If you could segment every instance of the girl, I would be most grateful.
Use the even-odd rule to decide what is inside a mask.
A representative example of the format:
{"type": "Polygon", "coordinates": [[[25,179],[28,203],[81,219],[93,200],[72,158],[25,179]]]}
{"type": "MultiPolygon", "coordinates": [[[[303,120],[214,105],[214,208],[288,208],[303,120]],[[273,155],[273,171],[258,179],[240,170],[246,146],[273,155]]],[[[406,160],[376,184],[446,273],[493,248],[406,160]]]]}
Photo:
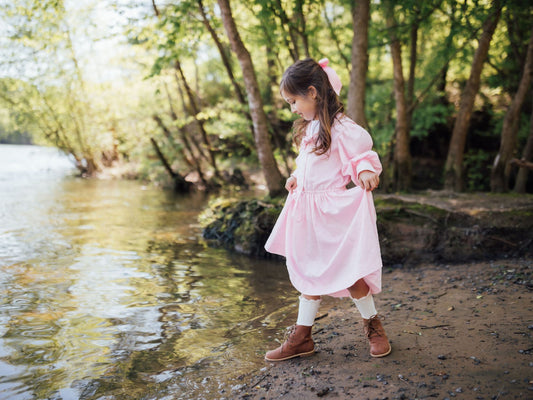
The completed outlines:
{"type": "Polygon", "coordinates": [[[300,292],[298,317],[285,342],[277,349],[267,352],[265,357],[266,361],[280,361],[314,353],[314,344],[310,332],[323,294],[338,297],[350,296],[363,317],[365,333],[370,343],[370,354],[374,357],[382,357],[391,353],[391,347],[377,314],[372,295],[381,291],[381,272],[382,264],[377,232],[375,211],[371,191],[377,187],[382,168],[377,154],[371,150],[372,142],[370,135],[343,113],[343,107],[338,98],[341,86],[338,76],[327,64],[327,58],[317,62],[309,58],[296,62],[285,71],[280,84],[280,91],[283,98],[301,118],[294,123],[295,141],[301,148],[296,161],[297,169],[288,179],[285,186],[289,193],[284,207],[265,246],[267,251],[285,256],[291,283],[300,292]],[[355,188],[345,189],[350,180],[357,184],[355,188]]]}

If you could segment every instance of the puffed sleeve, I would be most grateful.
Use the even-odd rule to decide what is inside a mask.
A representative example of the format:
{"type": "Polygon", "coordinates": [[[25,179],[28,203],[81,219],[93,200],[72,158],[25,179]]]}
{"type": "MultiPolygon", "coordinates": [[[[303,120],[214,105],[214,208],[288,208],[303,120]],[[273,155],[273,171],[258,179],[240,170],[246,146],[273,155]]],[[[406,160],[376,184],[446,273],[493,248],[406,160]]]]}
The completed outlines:
{"type": "Polygon", "coordinates": [[[356,185],[361,186],[358,177],[361,172],[367,170],[380,174],[382,170],[382,166],[377,153],[371,150],[373,143],[369,133],[363,128],[347,118],[345,118],[336,125],[338,141],[338,149],[342,167],[341,173],[345,176],[349,176],[356,185]]]}

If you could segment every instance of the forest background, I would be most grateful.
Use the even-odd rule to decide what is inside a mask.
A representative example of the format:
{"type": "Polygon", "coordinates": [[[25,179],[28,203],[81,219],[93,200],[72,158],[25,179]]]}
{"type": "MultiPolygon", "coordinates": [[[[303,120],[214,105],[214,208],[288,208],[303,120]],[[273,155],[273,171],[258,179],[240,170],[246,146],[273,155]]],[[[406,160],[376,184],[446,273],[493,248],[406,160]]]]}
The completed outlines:
{"type": "Polygon", "coordinates": [[[0,142],[50,144],[69,154],[84,177],[119,170],[121,176],[150,180],[181,191],[248,184],[257,175],[271,197],[283,193],[284,180],[294,167],[296,151],[290,136],[294,117],[279,95],[279,81],[284,70],[295,61],[307,57],[328,58],[344,84],[340,96],[347,114],[369,130],[385,167],[380,190],[388,192],[430,189],[459,191],[532,192],[533,124],[531,78],[533,70],[533,8],[527,0],[399,0],[348,1],[284,0],[213,1],[209,0],[159,1],[22,0],[15,2],[0,1],[0,142]]]}

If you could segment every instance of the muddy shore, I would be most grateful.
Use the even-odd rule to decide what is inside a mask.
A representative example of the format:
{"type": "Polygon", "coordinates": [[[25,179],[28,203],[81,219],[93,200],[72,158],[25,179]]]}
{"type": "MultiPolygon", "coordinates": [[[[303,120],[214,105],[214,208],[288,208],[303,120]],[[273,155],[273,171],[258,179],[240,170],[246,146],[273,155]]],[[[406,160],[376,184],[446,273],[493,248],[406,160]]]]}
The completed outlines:
{"type": "MultiPolygon", "coordinates": [[[[233,379],[220,389],[218,398],[251,400],[332,398],[341,399],[533,399],[533,195],[520,196],[478,193],[462,194],[428,191],[420,194],[377,194],[375,198],[383,260],[383,291],[374,298],[393,348],[391,355],[381,359],[370,357],[359,314],[348,299],[324,298],[313,332],[317,351],[313,356],[279,363],[264,363],[264,367],[233,379]]],[[[294,323],[298,312],[295,306],[293,314],[278,322],[262,349],[249,349],[260,357],[284,340],[285,327],[294,323]]],[[[275,206],[260,204],[259,213],[269,217],[258,219],[261,232],[251,231],[241,235],[246,240],[256,237],[259,244],[269,232],[268,226],[275,221],[275,206]]],[[[238,251],[244,247],[233,236],[226,247],[238,251]]],[[[231,226],[230,220],[226,212],[224,226],[231,226]]],[[[248,217],[249,213],[238,210],[237,215],[248,217]]],[[[243,226],[242,221],[233,225],[243,226]]]]}
{"type": "MultiPolygon", "coordinates": [[[[362,333],[362,323],[354,306],[346,299],[324,298],[314,329],[314,335],[317,351],[313,356],[279,363],[266,363],[262,369],[236,378],[219,392],[221,399],[310,399],[323,397],[341,399],[523,399],[533,398],[533,271],[533,259],[520,258],[452,265],[419,264],[416,268],[384,269],[382,293],[376,296],[376,303],[393,348],[389,356],[379,359],[370,358],[367,342],[362,333]]],[[[284,330],[281,326],[273,333],[271,343],[265,343],[265,351],[283,340],[284,330]]]]}

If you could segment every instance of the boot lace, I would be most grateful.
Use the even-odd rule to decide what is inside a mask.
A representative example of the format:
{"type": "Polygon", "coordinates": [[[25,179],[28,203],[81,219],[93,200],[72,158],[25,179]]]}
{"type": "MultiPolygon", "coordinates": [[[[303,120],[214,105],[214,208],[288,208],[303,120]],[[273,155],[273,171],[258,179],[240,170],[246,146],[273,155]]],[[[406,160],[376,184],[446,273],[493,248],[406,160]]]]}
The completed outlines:
{"type": "Polygon", "coordinates": [[[292,325],[292,326],[286,328],[286,330],[284,334],[283,342],[281,344],[281,351],[283,352],[285,348],[285,347],[291,340],[292,336],[296,329],[296,325],[292,325]]]}
{"type": "Polygon", "coordinates": [[[378,321],[376,317],[374,317],[369,320],[368,326],[367,337],[368,338],[370,338],[378,336],[378,337],[382,336],[382,335],[379,328],[379,319],[378,321]]]}
{"type": "Polygon", "coordinates": [[[284,336],[284,342],[289,341],[291,338],[296,329],[296,325],[293,325],[287,328],[286,329],[284,336]]]}

